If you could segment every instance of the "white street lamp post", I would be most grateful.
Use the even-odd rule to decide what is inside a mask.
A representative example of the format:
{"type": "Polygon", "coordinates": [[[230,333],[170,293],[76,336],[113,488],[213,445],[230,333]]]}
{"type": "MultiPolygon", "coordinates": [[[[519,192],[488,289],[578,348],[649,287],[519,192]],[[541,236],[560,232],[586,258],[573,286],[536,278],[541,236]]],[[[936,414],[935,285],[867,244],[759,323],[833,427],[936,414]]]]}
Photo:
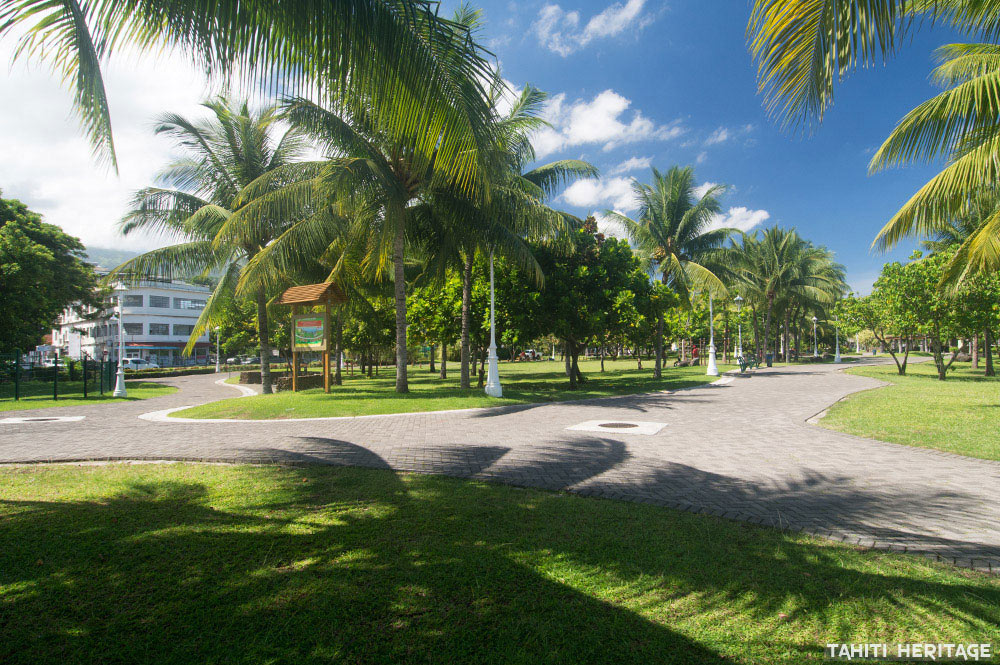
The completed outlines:
{"type": "Polygon", "coordinates": [[[743,356],[742,342],[741,323],[740,315],[743,299],[740,295],[736,295],[735,302],[737,307],[738,319],[738,342],[736,354],[738,358],[743,356]]]}
{"type": "Polygon", "coordinates": [[[706,374],[709,376],[719,376],[718,366],[717,368],[716,348],[714,342],[714,318],[713,299],[711,293],[709,295],[710,317],[710,335],[709,354],[708,365],[706,374]]]}
{"type": "Polygon", "coordinates": [[[220,326],[215,327],[216,336],[217,350],[217,354],[215,372],[220,374],[221,370],[221,351],[220,330],[220,326]]]}
{"type": "Polygon", "coordinates": [[[838,364],[842,362],[841,357],[839,343],[839,316],[835,316],[836,345],[836,349],[834,363],[838,364]]]}
{"type": "Polygon", "coordinates": [[[125,384],[124,371],[124,324],[123,295],[119,292],[118,301],[118,331],[119,335],[118,366],[116,376],[116,385],[112,395],[117,398],[123,398],[127,397],[127,392],[125,384]]]}
{"type": "Polygon", "coordinates": [[[812,319],[814,326],[814,357],[818,357],[817,333],[817,323],[818,319],[814,316],[812,319]]]}
{"type": "Polygon", "coordinates": [[[490,259],[490,325],[491,339],[488,354],[488,368],[487,381],[485,387],[485,394],[498,398],[502,397],[502,388],[500,382],[498,368],[498,360],[496,352],[495,333],[494,290],[494,269],[493,254],[491,250],[490,259]]]}

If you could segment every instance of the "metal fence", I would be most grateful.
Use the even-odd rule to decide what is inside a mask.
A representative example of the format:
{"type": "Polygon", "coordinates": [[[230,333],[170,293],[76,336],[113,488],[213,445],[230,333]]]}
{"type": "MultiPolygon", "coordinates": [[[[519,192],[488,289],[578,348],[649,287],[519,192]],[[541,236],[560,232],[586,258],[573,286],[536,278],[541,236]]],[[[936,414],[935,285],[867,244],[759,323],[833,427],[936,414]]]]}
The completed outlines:
{"type": "Polygon", "coordinates": [[[93,358],[85,355],[79,360],[62,358],[57,354],[50,362],[40,363],[32,360],[18,351],[0,355],[0,400],[19,400],[27,398],[44,399],[76,399],[102,395],[113,391],[116,371],[115,363],[93,358]]]}

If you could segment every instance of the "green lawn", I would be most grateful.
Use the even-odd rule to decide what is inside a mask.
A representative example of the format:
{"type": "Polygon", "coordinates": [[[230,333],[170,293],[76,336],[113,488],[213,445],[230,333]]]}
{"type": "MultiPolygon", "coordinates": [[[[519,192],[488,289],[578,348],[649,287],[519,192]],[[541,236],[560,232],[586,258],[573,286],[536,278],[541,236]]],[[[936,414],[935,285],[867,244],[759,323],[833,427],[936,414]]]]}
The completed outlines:
{"type": "Polygon", "coordinates": [[[827,642],[1000,642],[1000,579],[905,555],[864,551],[807,537],[650,506],[389,471],[326,467],[292,468],[178,464],[115,465],[7,467],[0,471],[0,661],[6,664],[145,663],[570,663],[762,663],[820,661],[827,642]]]}
{"type": "MultiPolygon", "coordinates": [[[[394,369],[382,368],[380,377],[370,379],[345,375],[344,386],[334,386],[329,396],[319,389],[297,393],[286,392],[273,395],[231,399],[192,408],[171,414],[177,417],[259,419],[349,416],[459,409],[581,399],[693,387],[716,379],[705,376],[705,367],[672,368],[672,359],[659,381],[652,377],[652,362],[644,360],[644,369],[639,371],[634,360],[605,361],[606,371],[601,374],[599,361],[581,361],[581,369],[588,379],[576,391],[569,391],[562,363],[547,361],[528,363],[501,363],[500,372],[504,395],[501,399],[490,398],[480,389],[463,390],[459,388],[459,366],[449,363],[449,378],[443,381],[425,368],[409,370],[410,393],[403,395],[394,394],[394,369]]],[[[731,366],[719,365],[720,373],[731,366]]]]}
{"type": "Polygon", "coordinates": [[[881,379],[894,385],[853,395],[835,405],[820,422],[825,427],[861,436],[910,445],[925,447],[986,459],[1000,460],[1000,379],[984,377],[981,369],[973,373],[969,363],[956,363],[946,382],[938,381],[933,362],[908,365],[906,376],[898,376],[894,365],[852,368],[850,373],[881,379]]]}
{"type": "Polygon", "coordinates": [[[39,382],[22,384],[24,393],[18,401],[13,400],[13,386],[4,386],[4,398],[0,398],[0,412],[57,407],[79,406],[107,402],[119,402],[139,400],[168,395],[177,391],[174,387],[146,381],[126,381],[128,396],[122,400],[112,397],[113,387],[107,388],[103,395],[98,394],[98,385],[92,382],[88,384],[88,398],[83,398],[83,381],[70,382],[62,380],[59,384],[59,400],[52,399],[52,384],[39,382]]]}

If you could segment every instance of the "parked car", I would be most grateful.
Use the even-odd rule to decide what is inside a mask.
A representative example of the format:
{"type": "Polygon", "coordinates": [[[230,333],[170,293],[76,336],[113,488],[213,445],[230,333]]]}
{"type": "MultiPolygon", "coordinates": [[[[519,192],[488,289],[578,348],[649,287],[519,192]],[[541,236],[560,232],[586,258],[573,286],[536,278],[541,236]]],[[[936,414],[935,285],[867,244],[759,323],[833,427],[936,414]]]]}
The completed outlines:
{"type": "Polygon", "coordinates": [[[157,363],[139,358],[125,358],[123,362],[123,368],[127,370],[159,369],[160,367],[157,363]]]}

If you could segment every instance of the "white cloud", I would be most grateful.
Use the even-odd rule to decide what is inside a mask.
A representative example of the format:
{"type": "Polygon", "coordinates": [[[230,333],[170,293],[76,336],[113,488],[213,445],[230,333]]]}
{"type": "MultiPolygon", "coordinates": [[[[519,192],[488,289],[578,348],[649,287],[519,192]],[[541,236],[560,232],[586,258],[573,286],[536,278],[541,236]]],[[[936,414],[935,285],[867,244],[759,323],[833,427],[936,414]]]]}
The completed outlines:
{"type": "Polygon", "coordinates": [[[738,230],[746,232],[751,230],[768,220],[770,216],[769,212],[765,210],[751,210],[745,207],[730,207],[727,213],[718,215],[708,229],[729,228],[734,228],[738,230]]]}
{"type": "Polygon", "coordinates": [[[706,151],[702,151],[697,155],[696,160],[696,164],[702,164],[707,161],[708,155],[706,151]]]}
{"type": "Polygon", "coordinates": [[[729,130],[724,127],[720,127],[713,132],[704,142],[706,146],[718,144],[722,143],[728,140],[730,136],[729,130]]]}
{"type": "Polygon", "coordinates": [[[700,199],[702,197],[713,187],[717,186],[718,183],[710,182],[706,182],[694,188],[693,192],[696,199],[700,199]]]}
{"type": "Polygon", "coordinates": [[[605,174],[610,176],[619,175],[650,168],[652,164],[652,157],[632,157],[625,161],[608,170],[605,174]]]}
{"type": "MultiPolygon", "coordinates": [[[[613,237],[628,240],[628,236],[623,225],[619,222],[609,217],[603,212],[595,210],[592,214],[596,220],[599,232],[608,237],[613,237]]],[[[622,211],[616,210],[620,214],[624,214],[622,211]]]]}
{"type": "Polygon", "coordinates": [[[616,36],[631,28],[641,29],[652,21],[652,17],[643,13],[646,0],[627,0],[609,6],[593,17],[581,28],[581,17],[578,11],[567,11],[557,4],[549,4],[542,7],[532,28],[543,46],[564,57],[586,46],[596,39],[616,36]]]}
{"type": "Polygon", "coordinates": [[[543,116],[552,126],[541,129],[533,135],[532,142],[539,158],[574,146],[598,144],[606,151],[623,144],[651,140],[669,140],[681,135],[685,131],[678,121],[662,126],[643,115],[641,111],[635,111],[631,119],[623,118],[632,103],[629,99],[609,89],[598,94],[590,101],[580,99],[568,104],[564,92],[550,98],[545,105],[543,116]]]}
{"type": "MultiPolygon", "coordinates": [[[[44,68],[21,63],[0,72],[0,98],[17,102],[0,104],[0,141],[4,156],[0,163],[0,185],[6,198],[18,198],[45,217],[46,222],[57,224],[89,245],[136,249],[146,249],[170,243],[170,239],[145,236],[122,238],[115,228],[134,190],[152,184],[153,175],[170,161],[172,150],[170,140],[152,135],[152,118],[166,111],[199,116],[205,111],[198,104],[211,93],[203,75],[182,56],[164,53],[151,57],[120,57],[106,64],[104,71],[115,137],[119,176],[96,162],[71,110],[72,91],[44,68]]],[[[0,61],[9,62],[17,41],[6,38],[0,45],[0,61]]]]}
{"type": "Polygon", "coordinates": [[[615,177],[603,179],[584,179],[575,181],[560,195],[562,200],[573,206],[584,208],[590,208],[600,206],[626,210],[633,210],[637,207],[632,190],[632,180],[628,178],[615,177]]]}

